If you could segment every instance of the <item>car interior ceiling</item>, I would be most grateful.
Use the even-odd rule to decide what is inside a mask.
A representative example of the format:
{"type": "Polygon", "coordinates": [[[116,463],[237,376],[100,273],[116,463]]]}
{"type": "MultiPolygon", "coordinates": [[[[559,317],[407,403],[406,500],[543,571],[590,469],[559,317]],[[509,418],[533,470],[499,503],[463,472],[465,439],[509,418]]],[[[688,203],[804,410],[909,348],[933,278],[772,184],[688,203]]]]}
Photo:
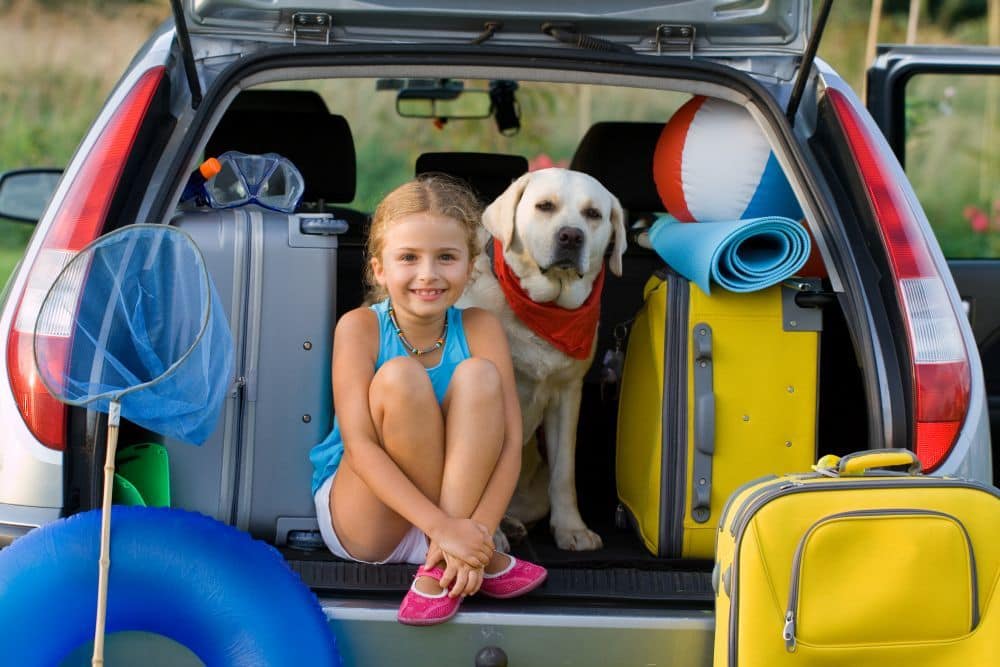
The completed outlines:
{"type": "MultiPolygon", "coordinates": [[[[663,600],[712,599],[707,562],[659,559],[647,553],[633,531],[616,527],[615,440],[618,403],[612,388],[600,386],[599,375],[601,356],[615,345],[615,327],[626,326],[642,304],[644,283],[663,263],[655,253],[630,240],[623,263],[625,275],[605,282],[595,363],[587,375],[580,414],[576,470],[579,504],[584,520],[603,537],[605,548],[592,552],[561,551],[554,545],[545,519],[533,527],[524,541],[514,546],[514,553],[554,568],[549,593],[570,599],[583,590],[591,597],[663,600]]],[[[359,174],[367,177],[364,164],[358,164],[354,137],[345,117],[328,108],[321,94],[308,90],[248,89],[237,96],[206,143],[205,155],[217,155],[229,149],[253,153],[275,152],[290,159],[302,172],[306,185],[302,210],[331,212],[348,222],[348,231],[339,237],[337,289],[338,316],[361,303],[366,225],[370,211],[352,209],[359,174]]],[[[568,167],[591,174],[620,199],[632,231],[641,231],[662,208],[649,164],[664,122],[598,120],[580,138],[568,167]]],[[[820,392],[818,446],[822,452],[845,453],[858,449],[867,439],[861,375],[853,362],[854,352],[840,308],[825,308],[820,361],[820,392]]],[[[499,195],[512,180],[529,169],[528,156],[447,149],[443,138],[441,150],[421,153],[413,165],[413,175],[436,170],[466,180],[486,203],[499,195]]],[[[410,570],[404,565],[375,576],[364,568],[340,561],[325,550],[307,551],[285,548],[285,557],[313,588],[360,594],[396,591],[408,586],[410,570]]],[[[497,132],[491,123],[482,125],[482,133],[497,132]]],[[[399,118],[401,129],[413,120],[399,118]]],[[[330,373],[328,365],[316,372],[330,373]]]]}

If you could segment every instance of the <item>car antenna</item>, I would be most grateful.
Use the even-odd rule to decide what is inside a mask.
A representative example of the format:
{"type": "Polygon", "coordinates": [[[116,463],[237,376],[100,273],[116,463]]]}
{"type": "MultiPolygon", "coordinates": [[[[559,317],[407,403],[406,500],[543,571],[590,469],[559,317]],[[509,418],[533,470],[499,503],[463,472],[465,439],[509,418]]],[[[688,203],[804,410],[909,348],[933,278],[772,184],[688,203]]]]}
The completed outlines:
{"type": "Polygon", "coordinates": [[[175,22],[176,33],[180,49],[186,77],[191,94],[191,104],[193,109],[197,109],[203,99],[198,78],[185,16],[182,5],[182,0],[170,0],[175,22]]]}
{"type": "Polygon", "coordinates": [[[794,125],[794,120],[817,52],[819,43],[828,20],[833,0],[824,0],[814,30],[806,47],[793,88],[786,112],[790,125],[794,125]]]}

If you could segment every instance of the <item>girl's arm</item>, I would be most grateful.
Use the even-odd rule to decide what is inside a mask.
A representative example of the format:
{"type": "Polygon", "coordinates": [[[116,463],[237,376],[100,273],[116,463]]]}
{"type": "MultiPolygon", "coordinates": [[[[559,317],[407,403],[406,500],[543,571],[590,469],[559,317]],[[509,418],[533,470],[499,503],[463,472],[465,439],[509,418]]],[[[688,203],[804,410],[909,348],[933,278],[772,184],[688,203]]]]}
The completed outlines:
{"type": "MultiPolygon", "coordinates": [[[[345,447],[345,457],[350,457],[352,468],[380,500],[433,539],[442,539],[452,545],[457,539],[467,546],[454,554],[474,567],[489,560],[488,548],[472,549],[476,535],[455,525],[454,521],[416,487],[386,452],[378,441],[370,410],[368,391],[374,376],[378,352],[379,334],[377,317],[369,308],[358,308],[345,314],[336,325],[333,355],[333,390],[335,409],[345,447]],[[456,531],[465,537],[458,539],[456,531]]],[[[480,539],[481,546],[487,540],[480,539]]]]}
{"type": "Polygon", "coordinates": [[[522,420],[508,340],[498,318],[490,312],[477,308],[468,308],[463,313],[463,322],[470,350],[473,355],[491,361],[500,373],[502,387],[505,419],[504,439],[496,467],[471,518],[487,527],[491,534],[496,530],[513,494],[520,471],[522,445],[522,420]]]}

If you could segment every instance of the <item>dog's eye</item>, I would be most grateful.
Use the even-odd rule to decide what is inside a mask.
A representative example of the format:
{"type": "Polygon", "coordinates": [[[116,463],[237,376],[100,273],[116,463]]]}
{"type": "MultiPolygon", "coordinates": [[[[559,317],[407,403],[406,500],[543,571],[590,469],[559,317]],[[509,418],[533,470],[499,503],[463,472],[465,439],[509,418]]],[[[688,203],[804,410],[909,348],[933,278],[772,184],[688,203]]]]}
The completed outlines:
{"type": "Polygon", "coordinates": [[[601,211],[593,207],[588,207],[582,211],[582,215],[586,218],[596,220],[602,217],[601,211]]]}
{"type": "Polygon", "coordinates": [[[537,210],[548,213],[549,212],[553,212],[556,208],[555,204],[549,200],[544,200],[537,202],[535,206],[537,210]]]}

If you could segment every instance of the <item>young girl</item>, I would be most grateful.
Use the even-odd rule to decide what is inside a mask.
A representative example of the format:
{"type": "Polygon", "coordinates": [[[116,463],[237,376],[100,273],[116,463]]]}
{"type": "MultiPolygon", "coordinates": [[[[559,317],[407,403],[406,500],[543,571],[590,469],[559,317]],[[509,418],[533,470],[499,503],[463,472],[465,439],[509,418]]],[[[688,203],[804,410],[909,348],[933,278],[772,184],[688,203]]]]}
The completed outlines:
{"type": "Polygon", "coordinates": [[[366,275],[373,305],[349,311],[338,322],[334,338],[333,363],[334,429],[309,455],[315,469],[312,488],[322,535],[329,549],[338,557],[375,564],[403,561],[422,565],[398,612],[399,622],[416,625],[438,624],[454,616],[463,597],[480,591],[492,597],[515,597],[536,588],[547,577],[544,568],[494,551],[492,537],[514,491],[520,465],[521,419],[507,339],[496,317],[485,310],[454,308],[468,281],[477,249],[476,236],[480,208],[473,193],[449,177],[434,174],[406,183],[388,194],[375,211],[370,229],[366,275]]]}

